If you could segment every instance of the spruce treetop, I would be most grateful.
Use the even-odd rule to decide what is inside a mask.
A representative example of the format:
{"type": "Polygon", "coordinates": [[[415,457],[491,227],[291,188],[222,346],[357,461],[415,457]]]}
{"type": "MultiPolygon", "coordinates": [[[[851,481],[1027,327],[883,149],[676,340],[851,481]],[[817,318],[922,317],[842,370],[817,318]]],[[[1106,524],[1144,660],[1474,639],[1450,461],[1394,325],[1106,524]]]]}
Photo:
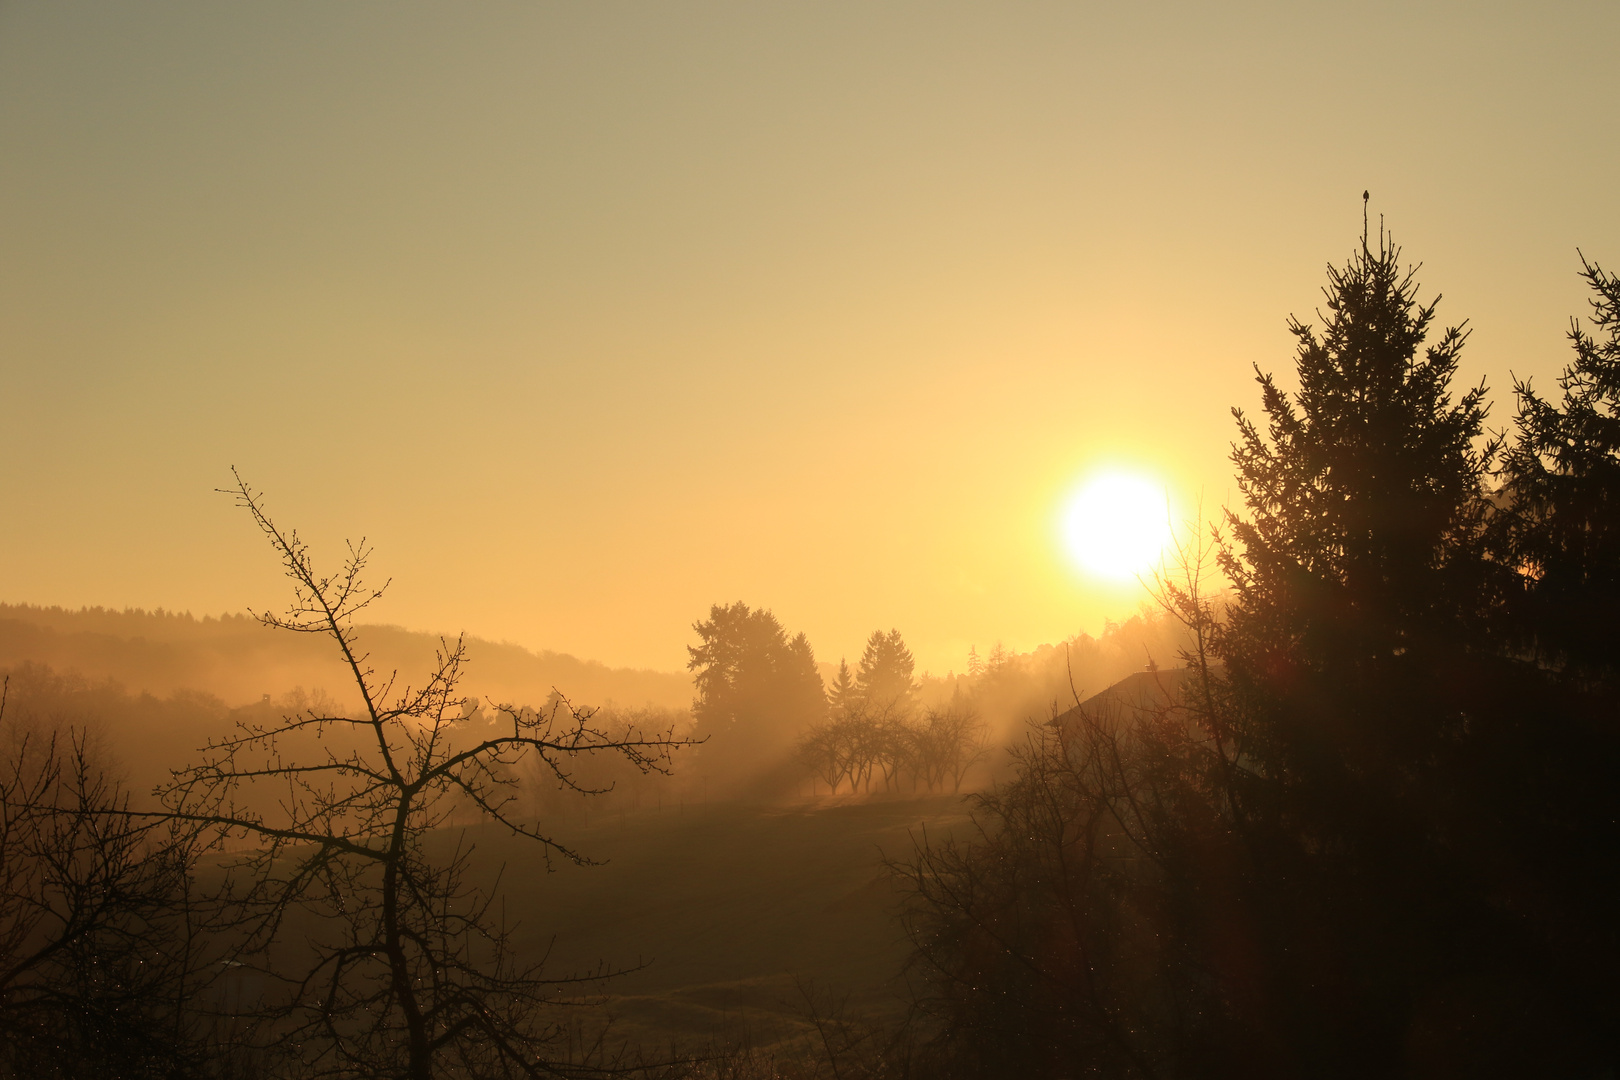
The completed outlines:
{"type": "Polygon", "coordinates": [[[1233,409],[1240,433],[1231,455],[1247,513],[1228,517],[1239,550],[1228,550],[1222,562],[1246,608],[1299,608],[1308,593],[1358,622],[1400,625],[1446,617],[1444,578],[1476,547],[1485,508],[1483,492],[1497,445],[1483,439],[1487,407],[1483,383],[1454,400],[1451,389],[1467,334],[1464,324],[1447,328],[1427,347],[1438,301],[1418,302],[1415,269],[1400,266],[1400,251],[1381,228],[1376,249],[1364,242],[1343,268],[1329,267],[1321,329],[1291,318],[1300,390],[1292,397],[1277,386],[1274,376],[1256,369],[1266,421],[1264,430],[1240,409],[1233,409]]]}

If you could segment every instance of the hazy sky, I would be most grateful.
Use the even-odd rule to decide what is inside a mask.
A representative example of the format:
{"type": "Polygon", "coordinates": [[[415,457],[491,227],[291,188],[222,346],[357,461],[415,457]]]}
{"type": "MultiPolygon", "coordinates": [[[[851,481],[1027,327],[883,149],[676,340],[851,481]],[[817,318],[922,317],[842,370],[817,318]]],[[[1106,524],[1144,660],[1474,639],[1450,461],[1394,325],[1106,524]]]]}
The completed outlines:
{"type": "Polygon", "coordinates": [[[1492,385],[1497,425],[1511,419],[1510,370],[1548,383],[1565,361],[1567,317],[1585,309],[1575,249],[1620,269],[1619,4],[543,3],[13,3],[0,1],[0,600],[217,612],[276,604],[283,594],[272,556],[219,488],[237,465],[281,517],[335,559],[342,538],[367,534],[394,586],[378,617],[418,629],[467,631],[625,664],[678,668],[694,621],[715,601],[766,605],[834,662],[875,628],[900,627],[926,668],[961,668],[969,645],[1028,648],[1133,612],[1139,594],[1086,581],[1063,558],[1057,521],[1064,493],[1102,461],[1156,472],[1181,504],[1217,509],[1230,497],[1230,406],[1255,404],[1251,367],[1289,368],[1288,313],[1311,314],[1329,261],[1343,261],[1359,237],[1364,187],[1451,320],[1471,321],[1465,376],[1492,385]]]}

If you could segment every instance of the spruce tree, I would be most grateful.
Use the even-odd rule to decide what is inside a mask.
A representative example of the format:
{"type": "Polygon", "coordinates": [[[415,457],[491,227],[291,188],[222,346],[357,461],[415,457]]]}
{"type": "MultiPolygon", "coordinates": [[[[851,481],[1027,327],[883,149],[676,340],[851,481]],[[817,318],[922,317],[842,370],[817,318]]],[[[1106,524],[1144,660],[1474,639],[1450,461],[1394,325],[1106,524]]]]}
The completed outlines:
{"type": "Polygon", "coordinates": [[[835,720],[845,719],[859,710],[860,704],[860,694],[855,682],[855,678],[845,659],[841,657],[836,675],[828,692],[828,703],[835,720]]]}
{"type": "Polygon", "coordinates": [[[1321,330],[1293,319],[1299,392],[1290,395],[1257,369],[1265,428],[1235,409],[1240,435],[1232,453],[1245,510],[1228,516],[1233,545],[1221,557],[1236,596],[1215,643],[1225,668],[1239,768],[1234,773],[1234,826],[1250,840],[1255,903],[1266,928],[1274,997],[1268,1022],[1290,1032],[1288,1053],[1335,1072],[1387,1066],[1410,1025],[1408,1005],[1418,988],[1453,976],[1494,925],[1453,856],[1472,842],[1479,785],[1462,764],[1465,740],[1482,723],[1476,643],[1494,571],[1485,557],[1486,492],[1495,446],[1484,437],[1485,387],[1452,396],[1466,330],[1451,326],[1429,345],[1437,301],[1419,303],[1414,271],[1400,267],[1400,252],[1381,230],[1374,248],[1366,238],[1344,268],[1329,268],[1321,330]],[[1315,943],[1309,952],[1296,947],[1304,934],[1315,943]]]}
{"type": "Polygon", "coordinates": [[[1259,374],[1266,430],[1235,409],[1240,434],[1232,455],[1246,512],[1228,514],[1234,544],[1221,557],[1237,596],[1221,645],[1235,684],[1271,696],[1303,694],[1300,707],[1337,714],[1326,722],[1299,725],[1281,722],[1251,731],[1246,751],[1276,776],[1376,769],[1386,752],[1417,753],[1430,720],[1393,716],[1385,698],[1399,682],[1422,682],[1425,664],[1469,639],[1486,592],[1483,528],[1494,445],[1481,445],[1487,408],[1483,384],[1453,400],[1451,388],[1467,333],[1450,327],[1425,349],[1438,301],[1420,305],[1413,271],[1400,268],[1398,249],[1381,233],[1376,251],[1366,242],[1344,268],[1330,268],[1323,331],[1291,319],[1300,389],[1290,397],[1269,374],[1259,374]],[[1346,730],[1346,724],[1408,728],[1379,732],[1346,730]]]}
{"type": "Polygon", "coordinates": [[[1517,437],[1506,456],[1503,519],[1506,556],[1522,574],[1528,603],[1522,606],[1521,634],[1540,659],[1580,678],[1611,682],[1617,670],[1620,638],[1614,613],[1620,600],[1620,279],[1583,259],[1583,277],[1593,291],[1590,332],[1574,319],[1567,335],[1576,355],[1559,378],[1560,398],[1556,403],[1540,397],[1526,380],[1517,382],[1517,437]]]}
{"type": "Polygon", "coordinates": [[[826,718],[825,693],[810,643],[803,633],[790,637],[771,611],[739,603],[712,606],[709,618],[693,625],[702,643],[687,648],[697,694],[693,709],[698,737],[716,739],[705,753],[714,758],[732,758],[738,763],[775,754],[795,740],[803,729],[826,718]]]}
{"type": "Polygon", "coordinates": [[[806,634],[800,631],[789,642],[779,661],[778,676],[781,697],[780,706],[783,719],[797,731],[827,719],[826,692],[811,644],[806,634]]]}
{"type": "Polygon", "coordinates": [[[915,687],[913,683],[914,659],[897,628],[888,632],[874,631],[864,649],[855,682],[865,705],[876,712],[903,715],[909,711],[915,687]]]}
{"type": "Polygon", "coordinates": [[[1615,723],[1620,667],[1615,611],[1620,598],[1620,279],[1583,258],[1583,276],[1593,292],[1590,330],[1573,320],[1568,335],[1575,356],[1559,378],[1559,400],[1545,401],[1521,380],[1516,438],[1507,452],[1495,534],[1500,557],[1515,578],[1505,659],[1515,660],[1536,694],[1527,704],[1519,738],[1496,754],[1502,774],[1517,778],[1513,813],[1496,815],[1503,834],[1516,839],[1513,867],[1534,878],[1533,902],[1518,898],[1519,916],[1531,926],[1544,984],[1552,988],[1579,1029],[1601,1032],[1598,1045],[1620,1046],[1620,998],[1613,992],[1613,972],[1620,963],[1620,930],[1613,919],[1614,898],[1620,891],[1620,729],[1615,723]]]}

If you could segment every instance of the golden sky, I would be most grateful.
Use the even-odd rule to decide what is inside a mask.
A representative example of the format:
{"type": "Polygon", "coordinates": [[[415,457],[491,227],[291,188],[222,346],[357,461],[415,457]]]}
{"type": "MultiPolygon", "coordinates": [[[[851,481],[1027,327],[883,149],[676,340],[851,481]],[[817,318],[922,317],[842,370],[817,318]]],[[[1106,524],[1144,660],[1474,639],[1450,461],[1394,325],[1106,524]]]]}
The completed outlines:
{"type": "Polygon", "coordinates": [[[1510,370],[1547,384],[1565,361],[1567,317],[1585,310],[1575,249],[1620,269],[1620,122],[1614,83],[1620,4],[639,3],[4,3],[0,19],[0,600],[220,612],[278,603],[282,582],[247,518],[216,492],[236,465],[279,515],[334,558],[343,537],[368,535],[393,586],[377,616],[413,628],[470,632],[618,663],[676,669],[711,602],[764,604],[835,662],[877,628],[899,627],[927,669],[962,668],[969,645],[1029,648],[1134,612],[1140,590],[1082,578],[1058,542],[1064,494],[1101,463],[1158,475],[1181,507],[1229,500],[1230,405],[1254,405],[1251,366],[1289,368],[1288,313],[1311,314],[1328,260],[1342,262],[1359,236],[1364,187],[1451,320],[1471,320],[1465,374],[1494,388],[1496,424],[1511,418],[1510,370]]]}

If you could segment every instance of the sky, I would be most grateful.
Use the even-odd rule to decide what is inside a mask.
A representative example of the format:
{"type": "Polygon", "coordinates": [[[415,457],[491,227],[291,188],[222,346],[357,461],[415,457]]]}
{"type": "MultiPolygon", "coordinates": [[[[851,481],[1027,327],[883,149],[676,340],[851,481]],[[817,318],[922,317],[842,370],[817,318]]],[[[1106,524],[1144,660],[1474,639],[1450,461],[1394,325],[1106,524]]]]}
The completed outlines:
{"type": "Polygon", "coordinates": [[[970,646],[1026,649],[1130,616],[1147,598],[1139,583],[1087,576],[1063,550],[1066,497],[1099,468],[1126,467],[1161,483],[1178,520],[1231,503],[1231,406],[1256,407],[1253,370],[1290,371],[1289,314],[1313,320],[1328,262],[1343,263],[1359,240],[1364,189],[1449,322],[1472,327],[1462,377],[1491,386],[1496,427],[1511,423],[1513,374],[1547,387],[1569,356],[1562,334],[1585,306],[1577,250],[1620,270],[1620,133],[1612,56],[1620,5],[1605,3],[666,3],[0,3],[0,600],[219,613],[284,604],[276,559],[223,489],[236,469],[330,566],[362,535],[391,586],[375,617],[415,629],[468,633],[625,665],[679,669],[711,603],[765,605],[834,663],[878,628],[900,628],[924,669],[963,669],[970,646]]]}

